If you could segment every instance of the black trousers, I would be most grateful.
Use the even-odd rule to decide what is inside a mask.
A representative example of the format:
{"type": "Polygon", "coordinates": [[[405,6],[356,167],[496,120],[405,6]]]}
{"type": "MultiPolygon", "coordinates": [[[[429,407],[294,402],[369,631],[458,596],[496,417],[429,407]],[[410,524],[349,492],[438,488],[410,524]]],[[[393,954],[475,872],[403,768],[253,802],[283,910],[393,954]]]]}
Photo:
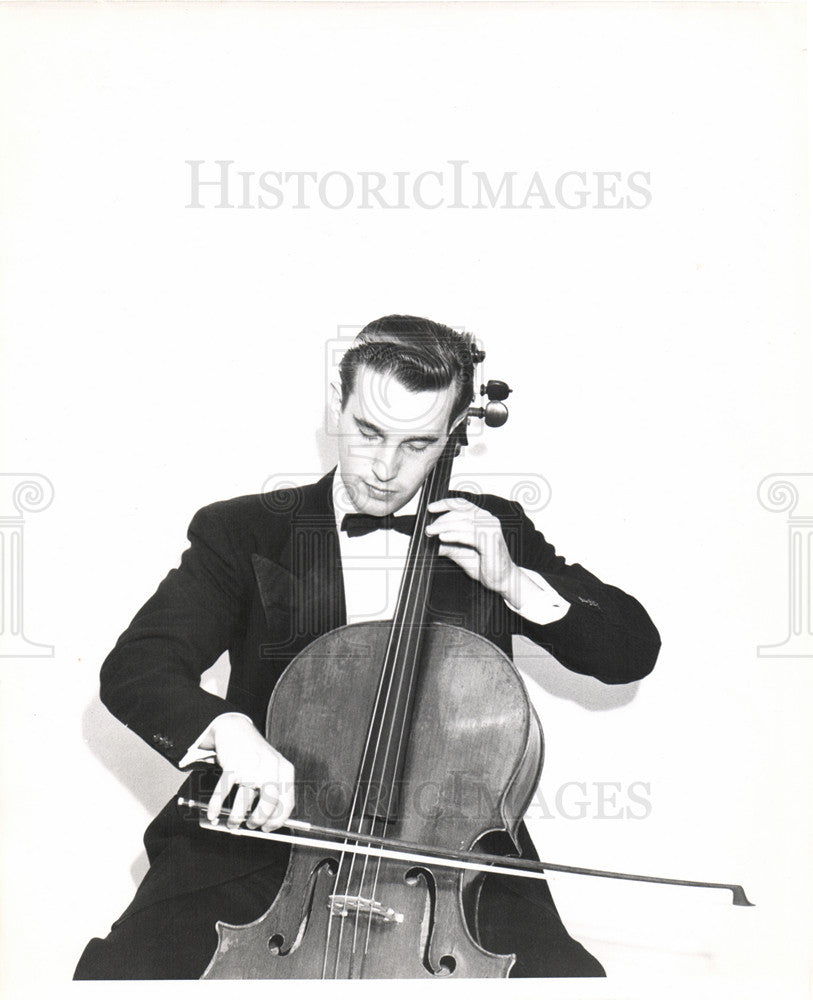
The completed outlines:
{"type": "MultiPolygon", "coordinates": [[[[198,979],[205,970],[217,946],[216,920],[237,924],[247,923],[263,915],[278,890],[284,875],[276,864],[228,882],[139,906],[139,891],[129,909],[116,921],[106,939],[92,938],[81,956],[74,977],[79,980],[162,979],[198,979]]],[[[594,977],[606,974],[598,961],[567,933],[553,903],[540,902],[539,893],[530,893],[522,879],[490,876],[484,880],[478,904],[489,909],[489,922],[481,932],[480,945],[495,953],[516,953],[517,960],[510,977],[594,977]]]]}

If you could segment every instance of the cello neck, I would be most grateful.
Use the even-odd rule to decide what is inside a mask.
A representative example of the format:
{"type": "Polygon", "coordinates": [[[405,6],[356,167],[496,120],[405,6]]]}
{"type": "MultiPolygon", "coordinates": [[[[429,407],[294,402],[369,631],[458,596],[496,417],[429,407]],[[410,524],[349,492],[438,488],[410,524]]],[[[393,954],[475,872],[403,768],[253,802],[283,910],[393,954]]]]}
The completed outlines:
{"type": "Polygon", "coordinates": [[[438,545],[437,538],[426,536],[425,529],[429,522],[428,505],[447,496],[451,477],[452,464],[460,443],[460,435],[456,430],[450,437],[442,454],[423,486],[416,515],[416,522],[408,553],[404,574],[393,620],[393,633],[407,629],[420,628],[425,622],[426,604],[436,562],[438,545]]]}
{"type": "Polygon", "coordinates": [[[423,486],[401,586],[388,642],[370,730],[370,752],[365,754],[360,771],[359,781],[365,816],[388,822],[396,820],[401,813],[398,791],[408,744],[413,705],[420,676],[421,654],[427,614],[427,603],[437,556],[438,540],[424,533],[429,520],[428,505],[447,496],[454,458],[466,434],[460,427],[451,434],[442,454],[423,486]]]}

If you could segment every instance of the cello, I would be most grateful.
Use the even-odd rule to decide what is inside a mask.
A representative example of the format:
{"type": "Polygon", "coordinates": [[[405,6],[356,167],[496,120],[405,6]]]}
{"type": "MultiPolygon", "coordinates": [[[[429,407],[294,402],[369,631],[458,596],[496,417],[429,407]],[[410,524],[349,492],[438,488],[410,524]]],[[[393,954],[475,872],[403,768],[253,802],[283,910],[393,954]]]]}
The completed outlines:
{"type": "MultiPolygon", "coordinates": [[[[450,437],[440,459],[424,483],[394,620],[346,625],[315,640],[293,660],[274,688],[267,714],[266,740],[296,766],[296,817],[288,829],[318,834],[325,839],[241,830],[232,832],[292,842],[288,868],[281,890],[264,916],[242,928],[218,923],[218,946],[203,978],[361,978],[506,977],[515,956],[489,953],[474,939],[466,919],[466,905],[476,870],[514,869],[514,873],[544,877],[544,870],[578,870],[482,855],[476,847],[488,833],[503,832],[516,842],[519,825],[542,772],[544,744],[541,727],[512,661],[487,639],[457,626],[433,622],[427,603],[437,554],[437,540],[426,536],[429,504],[447,496],[453,459],[466,440],[462,425],[450,437]]],[[[471,413],[493,426],[505,422],[505,383],[488,383],[489,405],[471,413]]],[[[637,878],[583,869],[584,873],[637,878]]]]}
{"type": "MultiPolygon", "coordinates": [[[[345,849],[371,836],[418,844],[441,851],[470,851],[485,833],[501,829],[514,836],[539,779],[543,755],[543,731],[512,661],[491,642],[458,626],[431,622],[427,604],[439,543],[426,535],[429,503],[447,496],[453,460],[465,440],[465,425],[459,425],[423,486],[393,621],[348,624],[315,640],[292,661],[274,688],[267,711],[266,740],[294,764],[297,779],[295,815],[319,826],[342,830],[343,840],[323,847],[293,845],[283,886],[264,917],[241,928],[218,924],[219,945],[203,978],[432,978],[436,976],[506,977],[515,958],[488,952],[475,941],[465,919],[464,894],[473,879],[470,872],[380,856],[360,855],[345,849]],[[304,800],[307,788],[319,790],[304,800]]],[[[508,387],[494,381],[482,390],[490,399],[480,413],[492,427],[505,422],[508,387]]]]}

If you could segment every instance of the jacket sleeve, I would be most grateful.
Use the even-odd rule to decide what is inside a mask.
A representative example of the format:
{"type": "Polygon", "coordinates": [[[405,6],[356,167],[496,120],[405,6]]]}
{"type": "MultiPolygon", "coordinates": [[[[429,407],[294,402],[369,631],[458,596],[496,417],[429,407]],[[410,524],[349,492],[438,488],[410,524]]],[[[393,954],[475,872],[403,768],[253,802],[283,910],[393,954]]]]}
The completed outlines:
{"type": "Polygon", "coordinates": [[[217,715],[238,709],[229,702],[201,689],[200,677],[228,647],[244,612],[244,585],[240,580],[236,556],[215,504],[198,511],[187,530],[190,546],[183,554],[179,568],[171,570],[147,603],[141,608],[106,659],[101,670],[101,700],[116,717],[176,766],[189,748],[217,715]]]}
{"type": "Polygon", "coordinates": [[[513,559],[520,566],[539,573],[571,606],[562,619],[542,626],[515,614],[514,630],[546,649],[563,665],[574,672],[592,676],[607,684],[619,684],[641,679],[653,670],[660,647],[660,635],[646,611],[636,599],[615,587],[604,583],[578,564],[568,565],[535,527],[517,502],[506,502],[506,509],[499,512],[506,540],[513,559]]]}

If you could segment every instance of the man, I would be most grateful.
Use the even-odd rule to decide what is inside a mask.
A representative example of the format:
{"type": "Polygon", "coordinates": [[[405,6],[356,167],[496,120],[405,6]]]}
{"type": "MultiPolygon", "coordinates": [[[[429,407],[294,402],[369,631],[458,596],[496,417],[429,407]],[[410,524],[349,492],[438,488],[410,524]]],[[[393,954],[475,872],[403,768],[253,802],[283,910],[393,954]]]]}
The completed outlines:
{"type": "MultiPolygon", "coordinates": [[[[310,486],[213,504],[197,512],[189,528],[190,547],[124,633],[102,667],[102,699],[113,713],[179,768],[195,767],[182,793],[208,794],[210,821],[228,808],[228,823],[270,831],[285,823],[294,808],[294,767],[262,737],[266,707],[276,681],[291,659],[315,638],[349,621],[391,617],[393,587],[364,592],[382,558],[404,564],[408,539],[386,521],[377,530],[359,534],[352,515],[382,517],[414,508],[419,490],[473,399],[472,339],[430,320],[391,315],[366,326],[344,357],[331,408],[340,453],[337,470],[310,486]],[[226,700],[202,690],[199,676],[228,648],[232,670],[226,700]]],[[[515,504],[493,496],[457,495],[434,503],[427,533],[438,537],[440,561],[428,602],[431,620],[452,622],[484,635],[510,655],[512,634],[523,634],[551,651],[565,667],[612,684],[640,679],[653,668],[659,647],[659,635],[639,602],[575,565],[568,567],[515,504]]],[[[92,939],[79,961],[75,978],[198,978],[216,949],[215,921],[243,924],[262,916],[274,898],[284,877],[287,849],[280,844],[205,830],[183,818],[172,801],[146,830],[145,843],[151,866],[133,901],[105,939],[92,939]]],[[[603,976],[602,966],[565,932],[546,883],[488,874],[467,899],[467,918],[476,941],[491,952],[516,954],[513,976],[603,976]]],[[[524,856],[537,856],[523,826],[519,840],[524,856]]]]}

